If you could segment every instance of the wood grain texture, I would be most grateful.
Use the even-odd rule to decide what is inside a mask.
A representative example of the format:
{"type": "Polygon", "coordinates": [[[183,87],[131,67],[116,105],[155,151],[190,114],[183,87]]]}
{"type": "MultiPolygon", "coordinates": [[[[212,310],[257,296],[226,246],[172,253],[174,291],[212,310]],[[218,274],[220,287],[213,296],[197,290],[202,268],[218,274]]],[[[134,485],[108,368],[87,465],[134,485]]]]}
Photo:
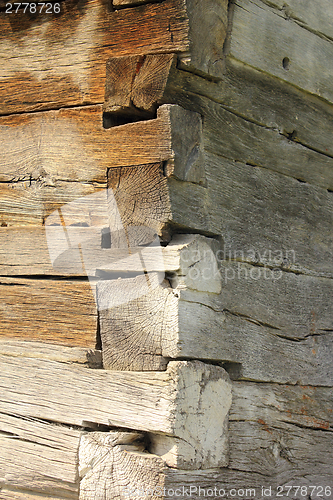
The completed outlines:
{"type": "Polygon", "coordinates": [[[321,37],[333,40],[333,17],[330,0],[321,0],[318,2],[314,3],[309,0],[303,0],[300,2],[297,0],[288,0],[287,3],[282,0],[264,0],[264,3],[272,7],[273,6],[281,11],[281,15],[288,19],[291,19],[302,27],[316,34],[321,37]]]}
{"type": "MultiPolygon", "coordinates": [[[[83,436],[80,444],[79,457],[80,487],[80,500],[98,500],[102,498],[106,500],[117,500],[130,497],[131,491],[137,489],[144,492],[152,488],[163,488],[163,477],[161,473],[165,468],[165,463],[160,457],[145,452],[145,445],[142,434],[131,432],[110,432],[106,433],[94,432],[83,436]]],[[[147,494],[143,492],[143,497],[147,498],[147,494]]]]}
{"type": "Polygon", "coordinates": [[[1,331],[0,336],[28,340],[32,340],[93,349],[96,347],[97,320],[97,310],[92,290],[88,281],[73,281],[67,280],[13,278],[1,277],[1,331]]]}
{"type": "MultiPolygon", "coordinates": [[[[156,119],[123,125],[104,130],[102,122],[102,106],[97,106],[32,114],[6,117],[0,119],[3,138],[1,149],[3,160],[0,178],[1,225],[39,225],[56,209],[79,198],[93,194],[106,187],[107,171],[118,167],[140,165],[168,161],[168,174],[192,182],[205,182],[202,159],[202,127],[200,117],[196,114],[178,107],[165,105],[159,108],[156,119]]],[[[92,224],[87,215],[86,225],[92,224]]],[[[79,211],[78,218],[82,215],[83,208],[79,211]]]]}
{"type": "Polygon", "coordinates": [[[188,0],[167,0],[163,3],[149,3],[132,8],[110,11],[107,0],[89,0],[82,8],[73,1],[62,5],[60,14],[40,14],[36,17],[20,11],[11,17],[2,12],[0,20],[2,63],[0,78],[0,92],[1,100],[0,113],[5,114],[86,104],[102,103],[104,101],[105,67],[108,58],[125,55],[136,55],[172,52],[186,53],[186,65],[189,70],[221,77],[221,62],[223,42],[226,34],[227,0],[209,0],[209,4],[202,8],[202,1],[188,0]],[[197,19],[200,11],[200,23],[197,19]],[[203,36],[206,43],[202,44],[203,36]]]}
{"type": "MultiPolygon", "coordinates": [[[[269,384],[259,384],[248,382],[234,382],[233,387],[233,400],[230,412],[230,421],[232,450],[230,450],[231,460],[227,467],[220,469],[184,471],[166,467],[159,457],[153,454],[153,446],[148,444],[148,449],[143,453],[143,444],[138,435],[134,433],[122,437],[123,433],[95,433],[84,436],[81,442],[80,453],[80,461],[82,472],[81,487],[84,492],[84,499],[99,499],[99,489],[93,487],[98,476],[101,486],[110,493],[106,500],[113,498],[123,499],[129,496],[135,497],[140,490],[143,498],[160,498],[159,491],[164,491],[164,497],[169,499],[174,498],[176,489],[179,496],[189,496],[189,488],[192,487],[192,496],[198,496],[199,487],[206,490],[206,497],[214,496],[214,488],[221,490],[220,497],[233,490],[231,495],[235,497],[238,491],[240,497],[262,499],[270,495],[268,489],[264,495],[262,488],[272,488],[272,495],[279,493],[278,486],[291,485],[294,499],[304,498],[304,491],[311,492],[309,485],[323,485],[323,497],[330,498],[324,492],[325,486],[331,486],[332,474],[330,463],[332,440],[332,411],[331,388],[269,384]],[[304,487],[302,491],[295,488],[300,485],[304,487]],[[125,486],[123,479],[125,475],[128,481],[125,486]],[[144,478],[141,473],[144,469],[147,473],[144,478]],[[148,495],[147,490],[155,492],[148,495]]],[[[280,497],[286,500],[288,489],[280,497]]],[[[215,497],[219,497],[215,490],[215,497]]]]}
{"type": "MultiPolygon", "coordinates": [[[[224,118],[219,125],[224,134],[214,134],[224,143],[223,155],[267,168],[327,189],[333,189],[331,133],[332,111],[330,106],[320,99],[259,71],[230,58],[226,58],[226,70],[222,82],[215,83],[178,69],[176,57],[160,56],[147,56],[134,80],[130,99],[136,99],[137,106],[145,110],[162,103],[173,103],[198,112],[203,116],[210,115],[210,110],[221,108],[224,118]]],[[[117,71],[112,72],[112,64],[110,63],[108,79],[117,80],[117,71]]],[[[116,58],[111,60],[115,66],[119,60],[116,58]]],[[[117,101],[110,99],[110,106],[117,101]]],[[[116,97],[120,99],[121,94],[116,97]]]]}
{"type": "Polygon", "coordinates": [[[207,280],[202,277],[206,275],[207,268],[213,272],[217,267],[214,251],[218,248],[217,242],[201,236],[191,235],[177,235],[163,251],[159,247],[155,248],[155,259],[150,259],[146,247],[127,259],[142,265],[136,268],[136,276],[127,278],[125,273],[122,278],[110,280],[106,278],[97,284],[97,297],[99,312],[100,330],[103,352],[103,365],[105,369],[130,370],[164,370],[168,358],[181,356],[182,335],[193,328],[197,331],[206,321],[206,315],[199,306],[200,301],[204,302],[209,294],[218,294],[221,289],[220,276],[217,272],[207,280]],[[196,290],[197,307],[191,307],[191,320],[184,315],[190,306],[187,302],[183,302],[181,292],[184,289],[196,290]]]}
{"type": "Polygon", "coordinates": [[[85,426],[86,421],[90,427],[93,423],[139,430],[166,435],[166,443],[162,451],[166,461],[186,469],[226,465],[228,457],[227,417],[231,402],[231,384],[228,376],[222,368],[195,361],[170,362],[166,372],[109,372],[105,370],[93,370],[80,366],[71,366],[51,361],[1,356],[1,395],[3,411],[8,414],[17,413],[23,416],[46,419],[71,425],[85,426]],[[12,387],[12,379],[15,373],[15,388],[12,387]],[[21,395],[18,403],[17,393],[21,395]],[[214,420],[215,426],[209,425],[214,420]]]}
{"type": "Polygon", "coordinates": [[[333,98],[331,82],[332,75],[327,69],[327,65],[333,54],[333,48],[332,41],[318,36],[314,33],[298,25],[281,11],[269,7],[259,0],[241,0],[236,3],[233,18],[230,53],[234,58],[273,76],[332,102],[333,98]]]}
{"type": "Polygon", "coordinates": [[[332,479],[332,472],[329,458],[331,454],[332,440],[332,403],[330,389],[311,387],[295,387],[260,384],[242,383],[235,383],[233,387],[233,406],[230,413],[231,439],[231,454],[230,467],[240,470],[259,473],[269,477],[278,476],[281,482],[293,481],[295,477],[320,476],[332,479]]]}
{"type": "Polygon", "coordinates": [[[102,368],[102,362],[101,351],[96,349],[89,349],[82,347],[61,346],[56,344],[33,341],[16,340],[11,338],[0,338],[0,354],[6,356],[29,358],[42,359],[72,364],[73,363],[83,364],[90,368],[102,368]]]}
{"type": "Polygon", "coordinates": [[[79,482],[77,460],[80,439],[82,432],[59,425],[54,425],[31,418],[25,418],[0,412],[0,431],[1,449],[0,456],[1,498],[16,498],[14,492],[12,497],[3,495],[2,489],[26,490],[22,495],[27,494],[26,498],[38,498],[38,494],[47,494],[53,497],[70,498],[77,499],[79,492],[79,482]]]}

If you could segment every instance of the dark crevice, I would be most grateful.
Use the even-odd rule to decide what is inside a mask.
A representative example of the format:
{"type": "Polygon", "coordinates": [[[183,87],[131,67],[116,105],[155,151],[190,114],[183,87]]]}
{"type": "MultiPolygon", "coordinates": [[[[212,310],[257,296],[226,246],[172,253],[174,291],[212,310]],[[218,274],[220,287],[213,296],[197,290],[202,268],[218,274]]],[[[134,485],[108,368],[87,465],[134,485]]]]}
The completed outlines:
{"type": "Polygon", "coordinates": [[[228,54],[230,50],[231,39],[232,35],[232,29],[233,19],[235,7],[235,0],[228,0],[228,17],[226,35],[223,46],[223,54],[225,58],[228,54]]]}
{"type": "Polygon", "coordinates": [[[133,2],[133,3],[125,5],[116,5],[115,6],[114,1],[111,0],[112,6],[112,10],[115,11],[120,10],[129,9],[142,6],[153,3],[156,4],[165,2],[165,0],[144,0],[143,2],[138,0],[133,2]]]}
{"type": "Polygon", "coordinates": [[[155,119],[157,116],[156,112],[141,110],[137,109],[133,107],[128,108],[118,112],[103,112],[103,128],[108,129],[130,123],[155,119]]]}
{"type": "Polygon", "coordinates": [[[63,109],[71,109],[78,110],[84,108],[94,107],[102,105],[105,102],[92,102],[90,103],[84,103],[86,104],[79,103],[75,105],[66,105],[60,104],[57,106],[51,106],[53,105],[48,106],[44,103],[37,103],[34,105],[38,106],[38,104],[42,105],[44,107],[41,109],[33,109],[23,110],[6,113],[1,113],[0,116],[29,115],[34,115],[40,113],[44,113],[50,111],[59,111],[63,109]]]}
{"type": "Polygon", "coordinates": [[[256,325],[266,327],[275,330],[279,330],[281,329],[277,327],[269,324],[270,323],[263,322],[252,318],[244,314],[233,311],[231,311],[227,309],[223,309],[222,312],[225,313],[230,314],[230,315],[239,317],[251,323],[256,324],[256,325]]]}

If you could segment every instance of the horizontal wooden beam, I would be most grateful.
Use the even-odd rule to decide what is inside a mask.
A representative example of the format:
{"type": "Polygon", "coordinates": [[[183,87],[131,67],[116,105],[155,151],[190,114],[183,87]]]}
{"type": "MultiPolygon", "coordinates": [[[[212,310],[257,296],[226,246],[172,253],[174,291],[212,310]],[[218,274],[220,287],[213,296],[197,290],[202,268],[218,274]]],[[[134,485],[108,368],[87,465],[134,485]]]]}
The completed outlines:
{"type": "Polygon", "coordinates": [[[25,340],[30,340],[70,346],[83,347],[95,349],[97,340],[97,310],[92,289],[88,281],[80,281],[28,278],[14,278],[0,277],[1,311],[1,328],[0,337],[25,340]]]}
{"type": "Polygon", "coordinates": [[[1,449],[0,460],[1,498],[38,498],[38,493],[43,494],[46,490],[51,498],[67,498],[78,499],[79,491],[79,482],[77,462],[77,457],[82,431],[59,425],[55,425],[32,418],[23,418],[16,415],[0,413],[0,437],[1,449]],[[13,489],[14,492],[3,493],[3,489],[13,489]],[[14,490],[25,490],[21,495],[14,490]]]}
{"type": "Polygon", "coordinates": [[[70,366],[59,362],[30,358],[1,356],[1,406],[6,414],[18,414],[24,417],[40,418],[70,425],[87,426],[94,424],[101,424],[165,435],[165,439],[160,438],[159,449],[168,463],[186,469],[226,466],[228,458],[228,446],[227,417],[231,402],[231,386],[228,375],[221,367],[205,364],[198,361],[180,361],[170,362],[165,372],[123,372],[89,369],[82,366],[70,366]],[[13,393],[12,382],[15,375],[15,389],[13,393]],[[18,403],[17,393],[21,394],[18,403]]]}
{"type": "Polygon", "coordinates": [[[89,433],[82,438],[80,449],[80,468],[82,472],[80,487],[84,500],[97,500],[96,488],[109,488],[114,496],[134,497],[151,498],[153,493],[168,499],[190,496],[199,497],[199,486],[203,497],[216,497],[237,496],[247,498],[262,498],[264,489],[267,497],[286,490],[287,485],[303,486],[303,493],[311,491],[310,486],[320,493],[325,491],[329,498],[332,475],[328,458],[332,444],[332,421],[331,388],[292,386],[276,384],[263,384],[236,382],[233,386],[233,400],[230,413],[231,440],[232,444],[230,465],[221,469],[187,471],[166,467],[164,461],[153,453],[150,445],[143,454],[143,444],[136,432],[125,436],[120,433],[89,433]]]}
{"type": "MultiPolygon", "coordinates": [[[[297,22],[289,12],[294,10],[288,6],[284,9],[271,8],[276,2],[263,2],[259,0],[238,0],[235,5],[232,23],[232,30],[229,55],[242,62],[318,96],[332,103],[333,97],[331,82],[332,74],[327,68],[327,61],[331,60],[333,56],[332,39],[310,27],[304,30],[304,25],[296,14],[297,22]],[[304,47],[312,47],[309,49],[304,51],[304,47]]],[[[323,25],[325,30],[326,21],[323,25]]]]}
{"type": "Polygon", "coordinates": [[[104,102],[105,66],[108,58],[117,56],[177,52],[181,53],[184,66],[189,70],[215,77],[222,77],[223,43],[226,35],[227,17],[227,0],[196,2],[192,0],[167,0],[162,3],[148,3],[128,9],[110,11],[108,2],[104,0],[89,0],[82,9],[76,4],[61,4],[61,15],[40,12],[37,20],[20,10],[14,15],[2,16],[0,22],[1,46],[5,61],[0,72],[0,113],[5,114],[104,102]]]}

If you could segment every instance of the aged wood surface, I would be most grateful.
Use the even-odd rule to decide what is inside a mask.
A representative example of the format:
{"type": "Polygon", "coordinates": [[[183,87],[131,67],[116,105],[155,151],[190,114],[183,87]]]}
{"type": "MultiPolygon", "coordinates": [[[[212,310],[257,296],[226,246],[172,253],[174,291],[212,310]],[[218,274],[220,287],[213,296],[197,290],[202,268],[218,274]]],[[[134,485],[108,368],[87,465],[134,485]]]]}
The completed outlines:
{"type": "MultiPolygon", "coordinates": [[[[165,105],[159,108],[155,119],[104,129],[102,122],[102,106],[97,106],[32,114],[28,118],[24,115],[5,117],[0,119],[4,139],[1,146],[3,157],[3,165],[1,175],[1,225],[30,224],[39,225],[56,209],[79,198],[93,194],[104,188],[107,178],[107,171],[117,167],[138,165],[144,171],[143,164],[168,161],[167,175],[172,175],[182,180],[200,183],[205,182],[202,147],[202,129],[200,117],[196,114],[176,106],[165,105]],[[31,141],[31,133],[36,134],[31,141]]],[[[83,210],[71,222],[77,224],[83,210]]],[[[91,226],[88,213],[84,222],[91,226]]]]}
{"type": "Polygon", "coordinates": [[[28,490],[26,499],[34,492],[48,494],[52,497],[78,498],[79,482],[77,463],[77,458],[80,439],[82,432],[74,429],[59,425],[54,425],[31,418],[26,418],[13,414],[0,413],[0,439],[1,443],[0,464],[0,498],[12,498],[3,495],[2,488],[28,490]]]}
{"type": "Polygon", "coordinates": [[[0,92],[1,100],[0,113],[7,114],[15,112],[48,109],[85,104],[102,103],[104,99],[105,67],[108,58],[123,55],[138,55],[155,53],[178,52],[186,54],[183,60],[186,68],[217,77],[221,77],[221,64],[223,43],[226,35],[227,13],[227,0],[210,0],[203,11],[203,1],[187,0],[167,0],[163,3],[149,3],[133,8],[110,11],[107,0],[90,0],[82,8],[75,2],[67,2],[61,5],[61,14],[40,14],[36,16],[25,14],[20,9],[15,16],[2,13],[0,19],[2,66],[0,77],[0,92]]]}
{"type": "Polygon", "coordinates": [[[115,91],[107,93],[106,109],[119,106],[125,109],[131,99],[138,108],[147,111],[154,108],[161,103],[175,103],[190,109],[198,110],[203,116],[207,113],[197,96],[207,97],[210,101],[207,107],[214,106],[212,102],[220,103],[227,110],[222,134],[215,134],[225,137],[225,153],[230,152],[232,148],[228,147],[228,143],[249,162],[257,164],[326,188],[333,189],[332,170],[332,158],[333,152],[331,140],[332,109],[327,103],[279,80],[230,58],[226,58],[226,68],[223,81],[215,83],[177,68],[177,57],[170,54],[146,56],[136,73],[131,70],[134,58],[110,58],[107,69],[107,85],[115,91]],[[232,126],[236,127],[239,135],[251,133],[251,139],[258,147],[252,148],[245,143],[236,142],[237,134],[232,134],[232,126]],[[123,80],[129,83],[122,88],[116,84],[121,66],[123,80]],[[316,169],[311,164],[316,163],[316,169]]]}
{"type": "Polygon", "coordinates": [[[333,17],[330,0],[321,0],[315,3],[310,0],[302,0],[300,3],[299,0],[289,0],[286,2],[283,0],[263,0],[264,3],[281,11],[280,14],[286,18],[291,19],[302,27],[314,33],[323,38],[333,40],[333,17]]]}
{"type": "Polygon", "coordinates": [[[228,452],[227,417],[231,402],[231,386],[228,375],[221,367],[205,364],[198,361],[187,362],[181,361],[170,362],[166,372],[127,372],[90,369],[79,365],[69,366],[63,363],[31,358],[1,356],[1,402],[3,411],[7,414],[17,414],[28,417],[40,418],[71,425],[88,426],[94,423],[146,431],[153,433],[166,434],[166,439],[159,443],[159,449],[168,463],[187,469],[206,468],[226,465],[228,452]],[[15,373],[15,388],[12,387],[12,378],[15,373]],[[20,394],[19,403],[16,394],[20,394]]]}
{"type": "MultiPolygon", "coordinates": [[[[311,493],[309,486],[315,486],[313,498],[329,498],[331,494],[324,492],[326,486],[331,486],[332,476],[330,461],[332,442],[332,410],[331,389],[318,387],[236,382],[233,386],[233,400],[230,412],[231,441],[232,445],[230,452],[231,461],[228,467],[217,470],[195,471],[184,471],[167,468],[160,458],[153,454],[154,446],[151,442],[143,454],[144,445],[135,433],[125,436],[121,433],[95,433],[84,436],[80,446],[81,489],[84,493],[83,499],[98,499],[99,490],[94,490],[95,478],[99,476],[101,487],[110,492],[106,498],[124,499],[130,496],[136,497],[140,491],[143,498],[161,498],[159,492],[165,487],[165,498],[174,499],[176,487],[179,497],[188,497],[190,485],[193,497],[198,497],[199,486],[206,489],[206,497],[214,497],[214,493],[207,493],[215,488],[232,496],[260,499],[278,494],[284,499],[288,498],[287,489],[278,491],[277,486],[292,485],[292,497],[296,499],[304,498],[306,492],[311,493]],[[127,485],[122,482],[119,467],[127,478],[127,485]],[[272,492],[268,489],[264,495],[262,488],[272,487],[272,492]],[[142,470],[148,470],[145,478],[141,474],[142,470]],[[112,481],[113,476],[120,479],[116,482],[112,481]],[[317,490],[317,486],[323,486],[323,490],[317,490]],[[303,490],[295,489],[301,485],[303,490]],[[147,490],[155,492],[148,495],[147,490]]],[[[219,497],[215,491],[215,499],[219,497]]]]}
{"type": "MultiPolygon", "coordinates": [[[[112,432],[106,433],[95,432],[84,435],[81,441],[79,452],[80,492],[80,500],[104,499],[111,500],[130,498],[133,490],[137,489],[144,492],[152,488],[163,488],[163,476],[160,472],[166,469],[165,463],[160,457],[144,452],[145,448],[142,434],[131,432],[112,432]]],[[[141,497],[147,498],[146,492],[141,497]]]]}
{"type": "Polygon", "coordinates": [[[295,479],[295,476],[320,476],[333,479],[330,458],[332,454],[332,405],[331,390],[318,387],[292,387],[288,386],[246,383],[233,383],[233,404],[230,414],[231,444],[230,453],[230,467],[240,470],[259,473],[269,477],[277,475],[283,483],[295,479]]]}
{"type": "Polygon", "coordinates": [[[63,346],[55,344],[32,341],[17,340],[10,338],[0,338],[0,354],[4,356],[20,357],[27,358],[43,359],[71,364],[76,363],[86,365],[91,368],[102,368],[102,359],[100,350],[81,347],[77,347],[63,346]]]}
{"type": "Polygon", "coordinates": [[[235,5],[229,54],[236,59],[271,75],[286,81],[313,94],[318,95],[332,103],[333,97],[331,82],[332,75],[327,66],[333,55],[333,47],[332,40],[319,36],[295,23],[292,19],[285,15],[288,9],[280,11],[269,7],[259,0],[238,0],[235,5]]]}
{"type": "MultiPolygon", "coordinates": [[[[155,259],[146,258],[148,253],[145,248],[140,252],[130,256],[128,269],[137,271],[137,276],[120,279],[104,279],[97,284],[97,294],[104,367],[108,369],[135,370],[164,370],[168,357],[181,356],[181,335],[193,327],[197,329],[205,323],[206,316],[197,304],[209,300],[207,295],[220,293],[221,288],[220,275],[216,272],[205,280],[202,275],[206,276],[206,271],[217,271],[215,252],[218,248],[217,241],[196,235],[177,235],[165,249],[155,248],[155,259]],[[184,287],[198,292],[195,298],[197,302],[196,307],[191,309],[192,318],[189,329],[183,312],[189,308],[188,302],[183,302],[181,292],[184,287]],[[139,265],[135,268],[130,266],[136,255],[141,255],[135,259],[139,265]]],[[[119,269],[125,269],[125,265],[119,269]]]]}
{"type": "Polygon", "coordinates": [[[1,299],[1,328],[0,337],[7,337],[61,344],[71,346],[84,347],[92,349],[96,348],[97,316],[97,310],[92,289],[88,281],[83,281],[44,279],[10,278],[0,277],[1,299]]]}

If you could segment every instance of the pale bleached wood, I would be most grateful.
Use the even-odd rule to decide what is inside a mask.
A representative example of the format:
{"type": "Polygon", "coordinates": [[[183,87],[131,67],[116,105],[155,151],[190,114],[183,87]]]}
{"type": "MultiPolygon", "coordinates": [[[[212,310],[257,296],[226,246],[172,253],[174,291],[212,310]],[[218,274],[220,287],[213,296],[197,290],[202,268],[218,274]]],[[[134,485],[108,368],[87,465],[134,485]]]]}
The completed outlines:
{"type": "MultiPolygon", "coordinates": [[[[48,494],[53,497],[78,498],[79,485],[77,457],[80,439],[82,432],[59,425],[54,425],[31,418],[23,418],[18,415],[12,415],[0,412],[0,438],[1,442],[0,463],[1,488],[18,489],[26,490],[28,499],[35,492],[41,494],[48,494]]],[[[2,496],[1,490],[0,498],[8,498],[2,496]]]]}
{"type": "Polygon", "coordinates": [[[101,351],[96,349],[89,349],[82,347],[75,347],[63,346],[55,344],[32,341],[15,340],[10,338],[0,338],[0,354],[6,356],[43,359],[65,363],[75,363],[87,365],[91,368],[102,368],[102,362],[101,351]]]}
{"type": "Polygon", "coordinates": [[[162,254],[155,247],[156,261],[147,259],[148,266],[144,267],[145,251],[142,250],[141,277],[137,266],[137,276],[110,280],[104,275],[104,280],[98,283],[98,305],[100,312],[100,331],[103,347],[104,366],[109,369],[154,370],[162,369],[167,358],[182,357],[219,360],[228,364],[234,377],[277,382],[328,385],[332,383],[332,370],[330,364],[332,353],[332,336],[331,299],[333,292],[331,279],[288,272],[288,267],[276,268],[279,263],[274,261],[274,254],[267,253],[260,266],[244,262],[248,256],[239,254],[232,256],[240,261],[225,260],[225,254],[216,241],[202,236],[178,235],[174,242],[165,247],[162,254]],[[167,263],[176,264],[170,260],[165,260],[167,281],[162,275],[152,271],[160,269],[162,256],[167,254],[170,246],[170,256],[177,249],[179,253],[179,267],[168,271],[167,263]],[[281,363],[275,352],[283,353],[286,363],[281,363]],[[177,243],[186,240],[182,249],[177,243]],[[233,367],[230,363],[240,364],[233,367]]]}
{"type": "Polygon", "coordinates": [[[259,0],[239,0],[235,5],[233,17],[230,50],[230,55],[236,59],[262,71],[268,73],[289,83],[332,102],[333,98],[331,87],[331,81],[332,75],[327,68],[328,61],[332,60],[333,48],[331,41],[322,38],[298,25],[290,19],[284,17],[284,13],[269,7],[259,0]]]}
{"type": "Polygon", "coordinates": [[[160,457],[144,452],[145,446],[142,433],[111,432],[107,433],[94,432],[83,436],[81,440],[79,452],[80,494],[80,500],[98,500],[102,498],[106,500],[117,500],[130,497],[132,489],[137,489],[143,492],[151,488],[163,488],[163,476],[161,472],[166,468],[164,462],[160,457]]]}
{"type": "Polygon", "coordinates": [[[231,385],[228,375],[221,367],[205,364],[198,361],[171,361],[166,372],[109,372],[105,370],[92,370],[79,366],[70,366],[52,361],[1,356],[1,402],[3,411],[8,414],[18,413],[23,416],[46,419],[71,425],[87,426],[101,424],[167,435],[166,445],[170,444],[169,436],[176,438],[176,454],[174,439],[171,450],[162,449],[166,460],[182,468],[188,469],[226,465],[228,458],[227,418],[231,402],[231,385]],[[15,389],[12,388],[12,380],[15,373],[15,389]],[[17,394],[20,394],[18,403],[17,394]]]}
{"type": "MultiPolygon", "coordinates": [[[[100,332],[103,349],[103,364],[106,369],[155,370],[164,369],[168,356],[182,355],[178,340],[184,330],[189,331],[184,316],[184,310],[188,310],[188,303],[182,301],[181,289],[187,288],[198,291],[196,297],[197,307],[192,310],[191,328],[197,329],[205,323],[206,315],[199,306],[199,302],[206,302],[208,294],[218,294],[221,289],[221,278],[217,268],[216,253],[219,247],[217,241],[197,235],[177,235],[167,247],[151,249],[144,247],[140,252],[129,255],[129,270],[135,269],[138,276],[126,278],[100,281],[97,286],[97,296],[100,325],[100,332]],[[136,268],[131,267],[131,262],[139,264],[136,268]],[[155,250],[155,258],[151,259],[152,250],[155,250]],[[207,269],[210,273],[205,280],[207,269]],[[165,272],[169,279],[164,278],[165,272]]],[[[116,266],[110,266],[108,270],[116,272],[116,266]]],[[[119,269],[125,269],[124,265],[119,269]]]]}
{"type": "Polygon", "coordinates": [[[96,348],[97,320],[97,310],[92,289],[88,281],[80,281],[45,279],[10,278],[0,277],[1,301],[1,329],[0,336],[28,340],[40,341],[70,346],[84,347],[92,349],[96,348]]]}
{"type": "Polygon", "coordinates": [[[49,500],[64,500],[68,499],[68,496],[64,497],[47,495],[45,498],[45,494],[36,492],[31,493],[30,491],[25,490],[21,490],[11,489],[7,487],[3,487],[0,491],[0,496],[1,500],[42,500],[46,498],[49,500]]]}

